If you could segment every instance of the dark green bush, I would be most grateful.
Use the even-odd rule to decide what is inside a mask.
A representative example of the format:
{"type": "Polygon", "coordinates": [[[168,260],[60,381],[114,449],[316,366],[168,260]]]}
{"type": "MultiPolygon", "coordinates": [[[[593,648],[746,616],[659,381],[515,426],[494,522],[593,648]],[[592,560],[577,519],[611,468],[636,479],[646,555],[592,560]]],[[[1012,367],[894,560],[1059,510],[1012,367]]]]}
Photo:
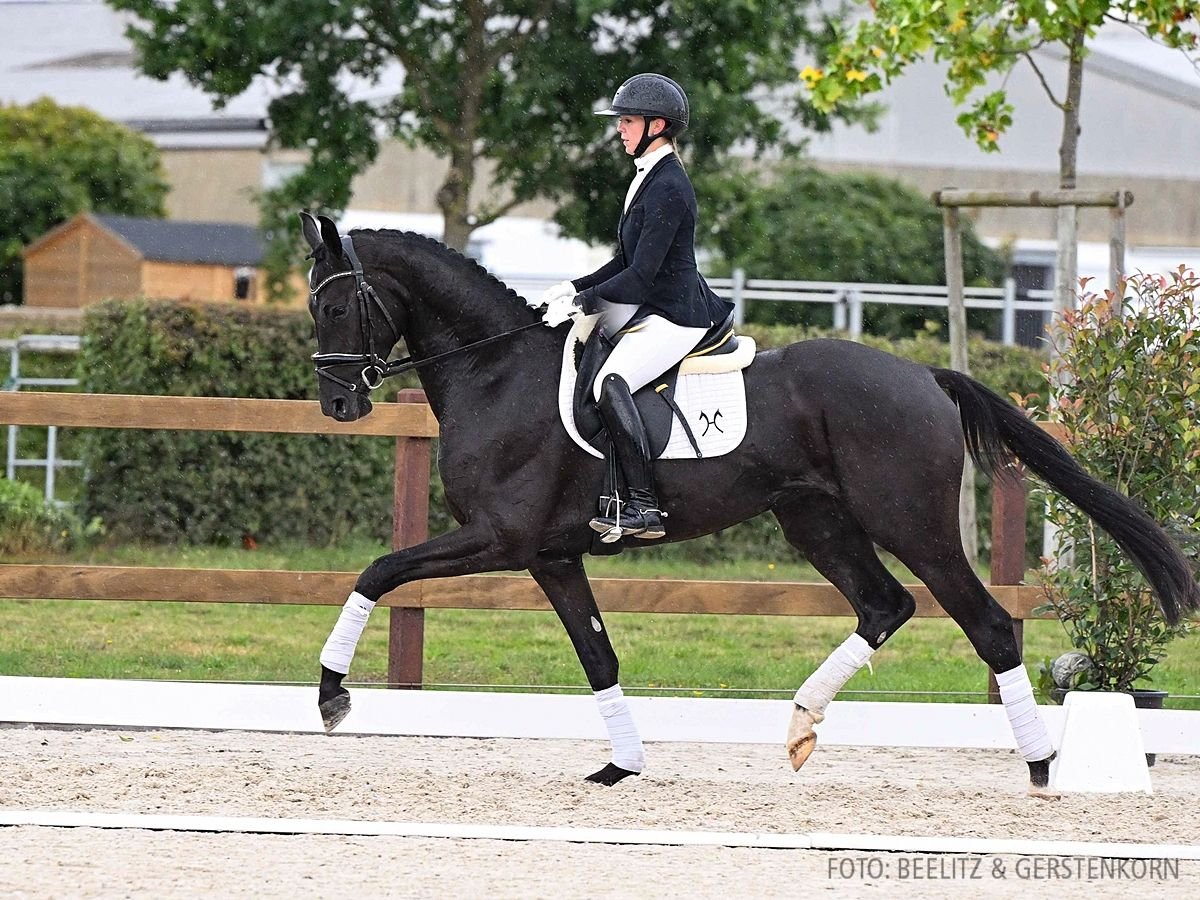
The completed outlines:
{"type": "MultiPolygon", "coordinates": [[[[258,540],[288,539],[330,543],[351,532],[386,540],[391,534],[393,442],[388,438],[179,431],[153,431],[94,429],[87,432],[82,447],[87,476],[82,515],[101,518],[110,536],[122,540],[229,544],[250,536],[258,540]]],[[[309,357],[314,349],[313,326],[306,312],[164,302],[121,302],[99,304],[86,313],[81,367],[82,391],[98,393],[315,399],[316,383],[309,357]]]]}
{"type": "MultiPolygon", "coordinates": [[[[942,212],[931,200],[898,180],[864,172],[832,173],[795,161],[781,164],[765,175],[754,171],[707,180],[698,188],[716,223],[701,239],[716,255],[711,271],[725,275],[739,267],[751,278],[927,285],[946,284],[942,212]]],[[[896,338],[920,331],[929,319],[947,328],[947,310],[909,306],[868,304],[864,309],[864,331],[896,338]]],[[[751,300],[747,305],[747,318],[754,322],[831,327],[832,305],[751,300]]],[[[964,220],[962,241],[964,276],[968,285],[999,285],[1004,277],[1004,259],[979,241],[970,222],[964,220]]],[[[972,309],[967,313],[972,328],[986,329],[999,318],[996,313],[972,309]]]]}

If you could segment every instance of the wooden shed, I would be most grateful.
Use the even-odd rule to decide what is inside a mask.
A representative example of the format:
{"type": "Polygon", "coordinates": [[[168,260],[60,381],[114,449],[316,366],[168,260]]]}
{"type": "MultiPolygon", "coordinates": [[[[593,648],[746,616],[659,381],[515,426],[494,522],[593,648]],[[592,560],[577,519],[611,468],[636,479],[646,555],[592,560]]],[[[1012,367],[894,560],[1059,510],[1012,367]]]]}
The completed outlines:
{"type": "Polygon", "coordinates": [[[151,297],[190,300],[255,302],[264,297],[259,269],[264,248],[257,228],[233,223],[190,222],[82,213],[46,233],[24,249],[24,303],[31,307],[79,308],[109,298],[151,297]]]}

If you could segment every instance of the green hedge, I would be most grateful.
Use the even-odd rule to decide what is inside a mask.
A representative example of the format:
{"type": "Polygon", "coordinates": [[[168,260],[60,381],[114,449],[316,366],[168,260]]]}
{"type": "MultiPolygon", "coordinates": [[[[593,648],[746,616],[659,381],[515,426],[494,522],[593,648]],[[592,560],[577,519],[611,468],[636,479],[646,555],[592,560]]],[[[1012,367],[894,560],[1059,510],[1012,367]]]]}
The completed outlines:
{"type": "MultiPolygon", "coordinates": [[[[85,433],[83,452],[88,475],[82,512],[85,520],[98,516],[114,539],[229,544],[249,535],[258,540],[296,539],[318,543],[331,542],[352,531],[388,541],[391,525],[393,442],[385,438],[265,435],[199,432],[151,432],[95,429],[85,433]]],[[[89,310],[85,320],[85,349],[81,356],[82,390],[101,393],[266,397],[307,400],[316,397],[316,382],[309,359],[314,346],[311,321],[306,312],[142,301],[105,303],[89,310]]],[[[792,554],[770,515],[706,538],[642,551],[697,561],[792,554]]],[[[970,351],[975,376],[999,392],[1035,393],[1044,387],[1041,355],[1024,348],[1008,348],[976,340],[970,351]]],[[[900,341],[865,337],[865,342],[925,364],[948,365],[948,347],[931,335],[900,341]]],[[[766,349],[816,335],[796,327],[747,325],[742,329],[766,349]]],[[[441,501],[442,489],[435,468],[430,487],[430,532],[440,534],[453,524],[441,501]]],[[[987,559],[990,509],[986,483],[979,483],[982,548],[987,559]]],[[[1040,511],[1030,510],[1029,551],[1034,558],[1040,547],[1040,511]]],[[[416,381],[390,381],[389,393],[416,381]]]]}
{"type": "MultiPolygon", "coordinates": [[[[82,449],[87,475],[82,512],[85,519],[100,517],[109,535],[118,540],[228,544],[248,538],[332,542],[352,532],[390,540],[394,442],[388,438],[93,429],[86,433],[82,449]]],[[[89,310],[84,320],[84,350],[81,355],[81,389],[90,392],[158,395],[311,399],[316,397],[316,381],[309,358],[314,348],[313,327],[307,312],[151,301],[103,303],[89,310]]]]}

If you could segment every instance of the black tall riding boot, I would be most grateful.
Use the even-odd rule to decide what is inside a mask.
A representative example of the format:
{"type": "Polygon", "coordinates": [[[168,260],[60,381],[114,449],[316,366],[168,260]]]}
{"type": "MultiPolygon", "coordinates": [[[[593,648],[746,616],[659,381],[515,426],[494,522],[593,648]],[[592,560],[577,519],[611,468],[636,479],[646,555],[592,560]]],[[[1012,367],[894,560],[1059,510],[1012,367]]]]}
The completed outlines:
{"type": "Polygon", "coordinates": [[[597,516],[590,521],[590,527],[603,535],[602,542],[613,542],[623,536],[634,536],[644,539],[657,539],[666,536],[662,520],[666,516],[659,507],[656,496],[653,467],[645,426],[625,380],[618,375],[607,375],[603,383],[598,407],[628,488],[627,500],[616,516],[597,516]]]}

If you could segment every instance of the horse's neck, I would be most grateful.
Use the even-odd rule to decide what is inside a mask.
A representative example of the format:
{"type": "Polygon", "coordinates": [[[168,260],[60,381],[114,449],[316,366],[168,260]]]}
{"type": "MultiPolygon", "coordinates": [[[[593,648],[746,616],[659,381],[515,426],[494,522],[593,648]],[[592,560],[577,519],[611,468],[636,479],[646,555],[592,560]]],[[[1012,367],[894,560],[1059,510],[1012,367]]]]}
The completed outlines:
{"type": "Polygon", "coordinates": [[[506,385],[516,388],[528,379],[529,365],[522,366],[523,348],[531,338],[542,337],[535,328],[510,338],[503,338],[476,350],[461,350],[467,345],[503,334],[530,322],[532,315],[516,297],[499,295],[500,286],[465,268],[460,261],[444,255],[447,251],[421,247],[419,253],[406,254],[410,267],[407,283],[412,284],[414,300],[406,318],[406,342],[410,353],[417,361],[445,353],[451,354],[444,359],[416,370],[431,406],[439,419],[453,414],[461,407],[478,407],[506,385]]]}

